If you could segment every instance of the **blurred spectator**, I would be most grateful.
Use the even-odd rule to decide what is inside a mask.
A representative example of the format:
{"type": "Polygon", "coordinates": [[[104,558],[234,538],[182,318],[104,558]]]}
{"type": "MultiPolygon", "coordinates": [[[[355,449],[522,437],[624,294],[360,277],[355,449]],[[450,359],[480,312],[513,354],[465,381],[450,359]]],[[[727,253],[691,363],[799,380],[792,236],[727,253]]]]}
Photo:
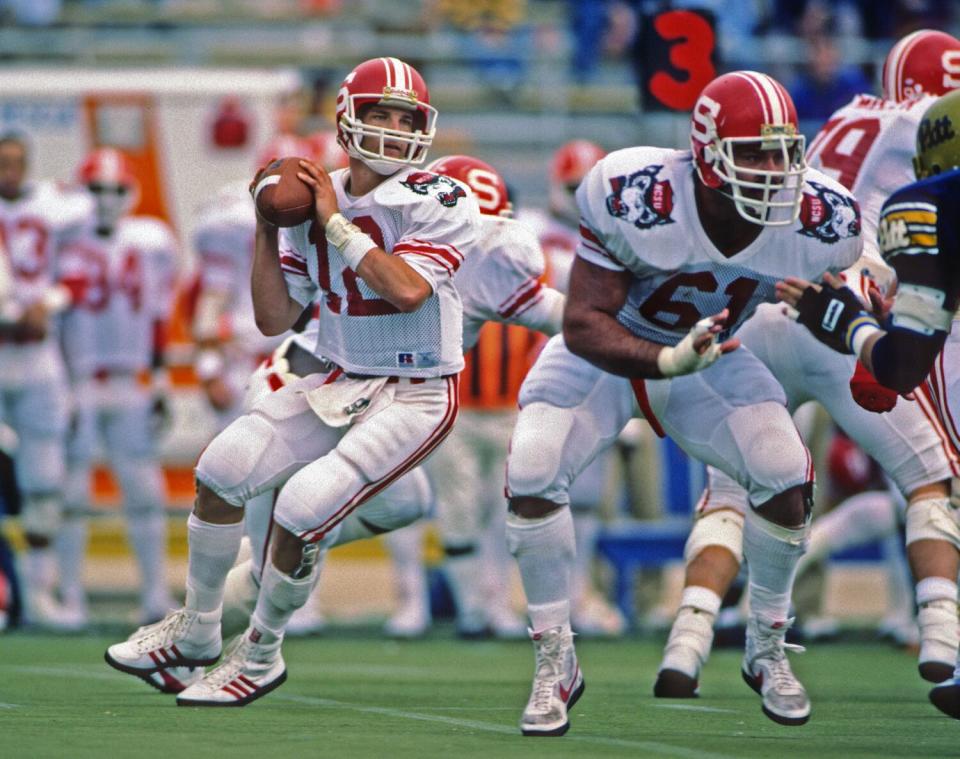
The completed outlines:
{"type": "Polygon", "coordinates": [[[62,0],[0,0],[0,19],[6,21],[8,20],[17,25],[30,26],[47,26],[56,22],[60,15],[62,8],[62,0]]]}
{"type": "Polygon", "coordinates": [[[482,83],[508,99],[512,99],[525,74],[529,53],[532,47],[532,30],[527,21],[528,8],[526,0],[429,0],[424,3],[423,18],[429,26],[444,24],[466,35],[459,49],[465,59],[472,62],[482,83]]]}
{"type": "Polygon", "coordinates": [[[807,62],[788,87],[794,101],[799,119],[803,121],[817,121],[818,125],[830,117],[832,113],[849,101],[854,94],[871,90],[871,82],[859,67],[843,65],[839,49],[834,38],[826,34],[815,34],[807,40],[807,62]]]}
{"type": "Polygon", "coordinates": [[[603,57],[618,57],[622,55],[633,38],[636,30],[636,3],[623,2],[619,0],[569,0],[568,22],[572,40],[571,63],[571,74],[575,81],[582,83],[590,81],[594,77],[603,57]]]}

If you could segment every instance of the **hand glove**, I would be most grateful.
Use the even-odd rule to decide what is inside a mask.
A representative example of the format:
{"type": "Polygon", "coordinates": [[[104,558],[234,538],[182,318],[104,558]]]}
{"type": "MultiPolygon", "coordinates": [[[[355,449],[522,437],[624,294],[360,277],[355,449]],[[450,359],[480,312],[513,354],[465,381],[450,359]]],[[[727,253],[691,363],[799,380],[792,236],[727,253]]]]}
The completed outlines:
{"type": "Polygon", "coordinates": [[[857,404],[866,410],[876,413],[890,412],[897,404],[898,396],[897,392],[880,384],[860,361],[857,361],[855,371],[849,382],[851,393],[857,404]]]}
{"type": "Polygon", "coordinates": [[[819,340],[834,350],[848,355],[853,352],[847,341],[848,333],[853,322],[861,317],[873,321],[871,317],[863,310],[863,305],[857,296],[846,287],[836,288],[824,283],[819,291],[814,287],[807,287],[798,301],[796,308],[798,313],[797,320],[806,327],[819,340]]]}

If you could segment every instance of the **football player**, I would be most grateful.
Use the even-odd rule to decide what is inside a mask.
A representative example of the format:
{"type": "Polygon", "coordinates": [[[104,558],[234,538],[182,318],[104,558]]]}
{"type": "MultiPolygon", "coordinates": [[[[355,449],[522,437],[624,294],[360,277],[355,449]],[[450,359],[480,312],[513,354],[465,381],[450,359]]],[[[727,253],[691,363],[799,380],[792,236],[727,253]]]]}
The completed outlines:
{"type": "Polygon", "coordinates": [[[331,174],[305,160],[299,177],[315,191],[315,217],[282,232],[259,217],[251,282],[256,323],[263,333],[278,335],[290,329],[312,301],[322,299],[317,343],[309,355],[306,375],[268,396],[221,432],[205,449],[197,465],[198,494],[188,525],[190,546],[185,607],[109,648],[105,657],[113,667],[140,677],[166,667],[213,664],[221,654],[221,612],[226,577],[237,556],[243,531],[243,502],[266,490],[280,487],[274,512],[270,559],[264,563],[257,603],[250,624],[216,667],[177,696],[178,705],[240,706],[259,698],[283,683],[287,673],[280,649],[287,620],[314,590],[313,569],[353,510],[425,459],[449,433],[458,413],[457,376],[462,367],[462,307],[452,279],[478,235],[480,217],[476,202],[456,181],[421,170],[434,137],[437,114],[420,73],[395,57],[366,60],[347,75],[338,92],[337,125],[340,143],[350,157],[349,168],[331,174]]]}
{"type": "Polygon", "coordinates": [[[810,701],[787,660],[785,641],[794,573],[806,543],[813,482],[810,456],[787,410],[785,392],[768,369],[732,335],[761,303],[774,301],[774,283],[785,273],[820,270],[838,272],[855,263],[861,252],[857,201],[839,184],[804,165],[804,143],[790,96],[780,83],[761,73],[739,70],[714,79],[700,94],[691,117],[691,151],[638,147],[612,152],[589,173],[576,193],[581,215],[581,240],[572,270],[562,336],[548,343],[524,382],[508,465],[508,543],[519,564],[527,599],[536,659],[533,688],[520,722],[524,735],[560,735],[569,728],[568,709],[584,690],[570,627],[570,571],[575,553],[567,486],[588,461],[611,443],[638,409],[659,432],[669,434],[687,453],[722,470],[748,488],[750,503],[744,525],[744,548],[750,571],[748,590],[751,608],[742,674],[761,697],[764,714],[781,724],[800,725],[810,718],[810,701]]]}
{"type": "MultiPolygon", "coordinates": [[[[611,448],[595,458],[569,487],[570,506],[575,526],[576,558],[572,576],[571,623],[576,634],[594,636],[618,636],[626,630],[627,622],[619,609],[607,602],[595,588],[593,580],[593,564],[600,525],[599,511],[602,498],[613,467],[616,452],[611,448]]],[[[550,165],[547,212],[525,208],[517,216],[536,231],[547,261],[547,282],[565,294],[579,238],[579,212],[575,199],[576,188],[592,167],[607,154],[598,144],[584,139],[575,139],[561,145],[553,154],[550,165]]],[[[641,420],[633,420],[628,427],[622,439],[635,438],[643,433],[641,420]]],[[[621,449],[628,452],[629,446],[621,449]]]]}
{"type": "MultiPolygon", "coordinates": [[[[915,181],[891,194],[881,209],[877,241],[885,261],[895,269],[899,283],[889,314],[881,314],[882,324],[836,278],[825,277],[822,287],[793,276],[778,284],[778,295],[795,310],[799,322],[832,349],[856,356],[881,385],[902,394],[912,392],[919,404],[934,411],[955,452],[960,451],[960,433],[955,422],[960,416],[960,270],[955,249],[958,188],[960,184],[960,92],[949,92],[927,107],[916,133],[915,181]]],[[[907,512],[907,541],[912,565],[926,568],[927,578],[948,589],[956,580],[960,557],[960,530],[956,516],[960,501],[960,479],[954,478],[951,503],[945,498],[922,509],[912,506],[907,512]]],[[[931,701],[943,712],[960,720],[960,669],[949,679],[930,690],[931,701]]]]}
{"type": "Polygon", "coordinates": [[[60,277],[83,294],[64,315],[61,339],[75,398],[74,419],[70,436],[63,532],[58,542],[63,603],[80,625],[86,624],[87,612],[82,576],[92,465],[99,444],[121,487],[127,534],[140,570],[140,616],[144,624],[159,620],[175,605],[166,583],[166,540],[165,485],[156,453],[156,433],[164,405],[163,394],[167,383],[164,352],[178,266],[178,247],[171,227],[156,217],[133,215],[139,188],[126,157],[117,149],[103,146],[88,154],[77,170],[77,183],[91,195],[95,209],[86,226],[61,253],[60,277]]]}
{"type": "Polygon", "coordinates": [[[8,321],[0,330],[0,416],[20,438],[16,456],[16,475],[23,494],[21,521],[27,544],[21,565],[27,621],[57,628],[70,628],[75,625],[56,598],[57,570],[53,541],[60,532],[65,471],[65,443],[69,414],[69,384],[58,342],[55,315],[71,304],[74,294],[56,282],[56,264],[59,251],[90,213],[89,200],[66,192],[49,181],[27,182],[28,146],[18,135],[0,136],[0,233],[14,281],[8,321]]]}
{"type": "MultiPolygon", "coordinates": [[[[811,399],[819,400],[834,420],[883,467],[918,514],[944,503],[948,479],[956,466],[923,404],[895,403],[895,395],[878,387],[872,377],[852,360],[831,353],[771,304],[760,308],[739,333],[741,341],[767,365],[786,390],[791,410],[811,399]],[[854,402],[845,386],[852,373],[851,386],[862,402],[888,413],[881,416],[864,412],[854,402]]],[[[910,180],[916,128],[924,110],[938,94],[960,84],[950,76],[951,60],[960,63],[960,41],[940,32],[923,31],[910,34],[893,46],[884,64],[884,97],[860,94],[828,120],[809,147],[808,161],[855,193],[861,204],[865,253],[844,277],[866,303],[871,285],[886,291],[895,277],[877,250],[876,231],[881,204],[897,187],[910,180]]],[[[742,557],[743,516],[747,507],[747,492],[720,471],[710,470],[709,485],[698,505],[696,520],[685,549],[686,577],[680,607],[668,640],[655,687],[656,696],[691,697],[697,695],[699,672],[708,657],[713,638],[713,626],[722,598],[738,572],[742,557]]],[[[917,586],[921,630],[920,675],[937,682],[948,676],[957,647],[956,576],[933,575],[922,551],[908,549],[917,586]]]]}

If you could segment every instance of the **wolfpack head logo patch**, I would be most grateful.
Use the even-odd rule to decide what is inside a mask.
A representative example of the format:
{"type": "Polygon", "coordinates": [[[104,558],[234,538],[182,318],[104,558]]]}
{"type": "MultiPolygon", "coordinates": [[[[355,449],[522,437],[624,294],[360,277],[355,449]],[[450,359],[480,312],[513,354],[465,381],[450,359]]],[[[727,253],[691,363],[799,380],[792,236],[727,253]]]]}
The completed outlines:
{"type": "Polygon", "coordinates": [[[410,173],[401,184],[417,194],[435,197],[443,206],[448,207],[455,206],[460,198],[466,197],[466,191],[453,180],[445,176],[424,171],[410,173]]]}
{"type": "Polygon", "coordinates": [[[669,181],[657,181],[657,176],[663,165],[651,165],[626,177],[616,177],[609,180],[613,192],[605,198],[608,211],[612,216],[623,219],[640,229],[647,229],[657,225],[672,223],[673,191],[669,181]]]}
{"type": "Polygon", "coordinates": [[[846,238],[858,236],[861,230],[861,218],[859,204],[851,197],[842,195],[819,183],[810,181],[809,185],[814,189],[816,194],[804,193],[799,218],[802,227],[798,232],[803,235],[813,237],[830,244],[846,238]]]}

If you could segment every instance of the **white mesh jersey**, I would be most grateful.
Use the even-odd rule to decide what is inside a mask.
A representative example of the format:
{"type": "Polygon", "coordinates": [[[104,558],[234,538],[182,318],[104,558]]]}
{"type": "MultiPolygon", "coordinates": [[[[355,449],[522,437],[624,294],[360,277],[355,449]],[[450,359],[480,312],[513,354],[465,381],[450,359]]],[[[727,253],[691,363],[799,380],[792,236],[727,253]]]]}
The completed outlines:
{"type": "Polygon", "coordinates": [[[850,285],[856,287],[855,274],[866,268],[866,274],[876,277],[882,289],[894,276],[892,271],[883,261],[877,247],[877,228],[882,204],[893,191],[915,180],[911,159],[915,153],[917,128],[926,109],[936,98],[930,95],[898,103],[866,94],[859,94],[830,117],[810,144],[806,155],[809,165],[836,180],[854,194],[861,206],[865,260],[858,264],[855,272],[848,272],[846,278],[850,285]]]}
{"type": "Polygon", "coordinates": [[[845,188],[816,170],[806,172],[800,216],[792,226],[764,227],[754,241],[738,254],[724,258],[709,239],[700,222],[694,196],[695,175],[690,152],[639,146],[611,153],[591,170],[576,193],[581,215],[581,240],[576,254],[596,265],[614,270],[628,270],[635,276],[617,320],[637,336],[661,344],[676,345],[699,319],[730,309],[725,338],[749,317],[760,302],[775,302],[774,284],[788,274],[817,282],[826,271],[838,273],[858,260],[861,251],[860,214],[856,201],[845,188]]]}
{"type": "Polygon", "coordinates": [[[91,226],[63,249],[60,265],[62,278],[84,282],[84,296],[63,316],[62,343],[72,378],[78,380],[89,378],[98,371],[135,373],[150,367],[154,342],[154,322],[168,320],[172,309],[178,256],[176,241],[168,225],[159,219],[143,216],[122,218],[111,236],[100,237],[91,226]]]}
{"type": "Polygon", "coordinates": [[[544,289],[540,278],[544,275],[545,261],[538,242],[533,232],[518,220],[483,215],[481,238],[465,259],[455,278],[455,284],[461,295],[463,307],[463,350],[467,351],[476,344],[480,330],[487,321],[507,322],[525,325],[524,315],[534,313],[544,297],[544,289]]]}
{"type": "Polygon", "coordinates": [[[347,169],[331,173],[341,213],[370,236],[386,252],[400,256],[430,284],[433,293],[416,312],[402,313],[370,289],[347,265],[337,249],[327,241],[313,221],[281,231],[281,264],[291,297],[305,306],[319,298],[322,304],[316,353],[334,360],[348,372],[373,375],[432,377],[458,373],[462,368],[462,305],[452,278],[480,236],[479,207],[467,186],[446,177],[419,170],[404,170],[387,179],[366,196],[350,196],[344,188],[347,169]]]}
{"type": "Polygon", "coordinates": [[[232,339],[232,345],[255,355],[269,355],[283,338],[264,336],[256,326],[250,287],[250,272],[252,264],[256,223],[255,209],[246,182],[230,184],[222,188],[212,200],[199,209],[192,239],[195,254],[200,292],[217,292],[224,296],[225,309],[223,326],[232,339]]]}

